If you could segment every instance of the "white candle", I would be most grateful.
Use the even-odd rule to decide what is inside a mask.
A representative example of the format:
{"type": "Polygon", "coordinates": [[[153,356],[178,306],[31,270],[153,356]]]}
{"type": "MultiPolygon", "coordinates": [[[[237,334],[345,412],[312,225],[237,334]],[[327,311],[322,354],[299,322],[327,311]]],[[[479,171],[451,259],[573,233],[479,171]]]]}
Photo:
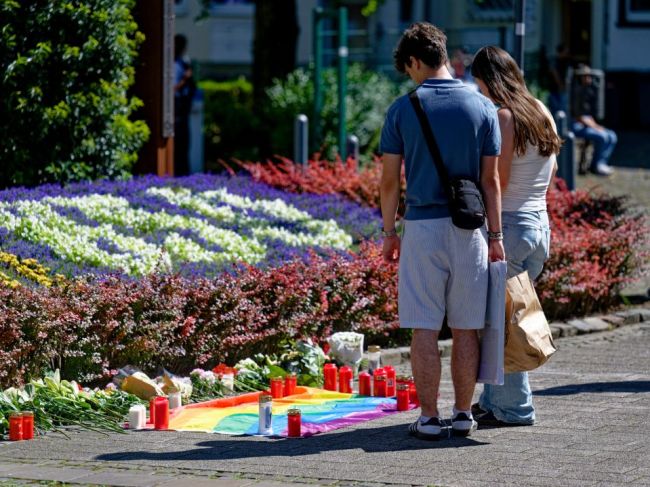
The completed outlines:
{"type": "Polygon", "coordinates": [[[181,393],[179,392],[171,392],[168,396],[170,410],[174,409],[179,408],[182,406],[181,397],[181,393]]]}
{"type": "Polygon", "coordinates": [[[130,407],[128,415],[129,421],[129,427],[134,430],[143,429],[146,423],[146,410],[144,405],[138,404],[130,407]]]}

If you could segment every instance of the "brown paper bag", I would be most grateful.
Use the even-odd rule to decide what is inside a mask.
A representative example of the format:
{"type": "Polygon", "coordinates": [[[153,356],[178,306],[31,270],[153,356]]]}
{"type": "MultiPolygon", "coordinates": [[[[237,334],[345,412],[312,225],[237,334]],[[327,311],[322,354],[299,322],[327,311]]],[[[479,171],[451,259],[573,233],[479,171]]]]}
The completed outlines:
{"type": "Polygon", "coordinates": [[[524,272],[507,280],[506,285],[505,369],[506,373],[522,371],[530,371],[543,365],[556,350],[553,341],[551,331],[534,288],[533,283],[525,270],[524,272]]]}

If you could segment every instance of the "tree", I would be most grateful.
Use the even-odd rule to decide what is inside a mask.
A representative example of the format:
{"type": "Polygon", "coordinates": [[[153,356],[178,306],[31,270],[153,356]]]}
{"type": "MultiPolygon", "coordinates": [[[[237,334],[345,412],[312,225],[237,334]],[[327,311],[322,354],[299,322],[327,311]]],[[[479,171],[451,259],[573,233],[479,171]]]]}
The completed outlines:
{"type": "Polygon", "coordinates": [[[266,88],[270,86],[274,78],[283,78],[296,68],[296,50],[299,31],[297,20],[296,0],[255,0],[255,31],[253,53],[254,61],[252,78],[254,90],[254,100],[256,105],[264,99],[266,88]]]}
{"type": "Polygon", "coordinates": [[[36,184],[49,181],[65,182],[75,180],[127,177],[137,157],[137,152],[150,133],[144,122],[132,119],[133,112],[142,104],[127,91],[133,83],[134,70],[132,66],[142,37],[131,15],[135,0],[34,0],[27,2],[3,0],[0,4],[0,111],[0,186],[36,184]]]}

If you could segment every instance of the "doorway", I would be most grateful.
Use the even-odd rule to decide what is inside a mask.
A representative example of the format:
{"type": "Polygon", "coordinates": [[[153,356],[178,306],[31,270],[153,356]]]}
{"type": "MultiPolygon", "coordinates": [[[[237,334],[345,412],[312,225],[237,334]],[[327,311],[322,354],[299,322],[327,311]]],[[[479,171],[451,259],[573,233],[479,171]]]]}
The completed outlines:
{"type": "Polygon", "coordinates": [[[591,65],[592,12],[592,0],[565,0],[562,5],[563,15],[563,37],[567,42],[572,60],[574,65],[580,63],[591,65]]]}

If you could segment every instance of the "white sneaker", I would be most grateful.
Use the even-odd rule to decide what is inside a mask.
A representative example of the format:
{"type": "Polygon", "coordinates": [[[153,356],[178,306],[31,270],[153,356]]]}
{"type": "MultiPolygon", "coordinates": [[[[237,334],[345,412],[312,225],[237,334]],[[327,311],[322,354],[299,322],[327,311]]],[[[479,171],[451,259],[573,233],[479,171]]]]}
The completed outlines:
{"type": "Polygon", "coordinates": [[[409,426],[409,434],[420,439],[433,441],[442,439],[448,437],[448,432],[443,429],[445,425],[443,420],[439,417],[432,417],[424,423],[419,418],[409,426]]]}
{"type": "Polygon", "coordinates": [[[458,412],[453,416],[451,420],[452,426],[452,431],[454,435],[461,436],[468,436],[477,429],[478,423],[474,419],[471,413],[469,415],[464,412],[458,412]]]}

